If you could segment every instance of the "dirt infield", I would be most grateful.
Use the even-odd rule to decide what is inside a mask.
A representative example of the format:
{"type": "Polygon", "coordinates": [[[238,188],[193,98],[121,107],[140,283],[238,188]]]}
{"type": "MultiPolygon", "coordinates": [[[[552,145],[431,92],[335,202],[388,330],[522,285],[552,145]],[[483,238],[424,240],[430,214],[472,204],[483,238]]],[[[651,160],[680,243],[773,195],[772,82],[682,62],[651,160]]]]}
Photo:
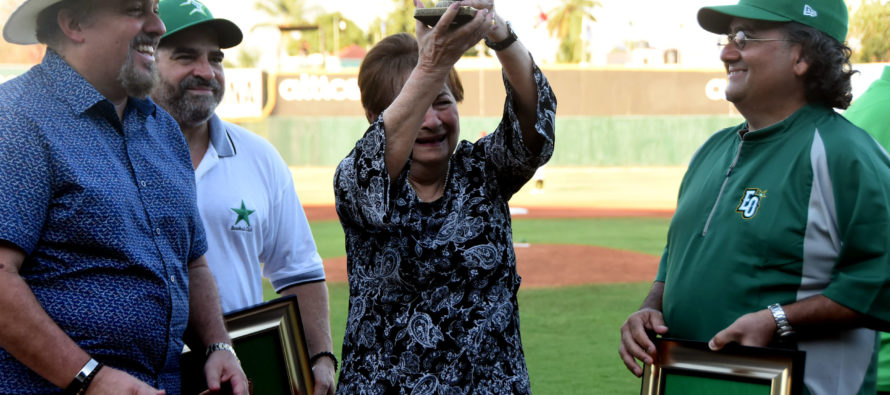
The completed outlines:
{"type": "MultiPolygon", "coordinates": [[[[650,281],[655,277],[658,263],[658,257],[635,252],[599,247],[575,245],[525,244],[517,244],[515,248],[519,273],[523,280],[522,284],[523,288],[547,287],[601,283],[650,281]]],[[[669,217],[672,212],[665,210],[619,210],[584,208],[529,208],[523,209],[517,217],[522,218],[614,217],[621,216],[660,216],[669,217]]],[[[324,259],[327,280],[333,282],[346,282],[346,257],[324,259]]],[[[309,220],[335,220],[337,216],[333,206],[306,206],[304,209],[309,220]]]]}
{"type": "MultiPolygon", "coordinates": [[[[615,217],[659,217],[668,218],[672,215],[673,211],[664,209],[613,209],[591,208],[530,207],[532,208],[519,208],[521,214],[514,213],[514,218],[592,218],[615,217]]],[[[331,220],[338,220],[335,208],[329,205],[319,206],[312,206],[304,206],[304,210],[309,221],[331,220]]]]}
{"type": "MultiPolygon", "coordinates": [[[[658,258],[649,255],[600,247],[569,245],[536,244],[528,246],[516,246],[518,272],[522,278],[522,288],[556,287],[561,286],[600,283],[631,282],[650,281],[654,279],[657,268],[658,258]]],[[[325,272],[328,282],[347,282],[346,257],[324,259],[325,272]]]]}
{"type": "Polygon", "coordinates": [[[534,244],[527,247],[519,246],[515,248],[517,259],[517,265],[523,288],[536,287],[546,287],[600,283],[652,281],[656,274],[659,258],[640,253],[593,246],[534,244]]]}

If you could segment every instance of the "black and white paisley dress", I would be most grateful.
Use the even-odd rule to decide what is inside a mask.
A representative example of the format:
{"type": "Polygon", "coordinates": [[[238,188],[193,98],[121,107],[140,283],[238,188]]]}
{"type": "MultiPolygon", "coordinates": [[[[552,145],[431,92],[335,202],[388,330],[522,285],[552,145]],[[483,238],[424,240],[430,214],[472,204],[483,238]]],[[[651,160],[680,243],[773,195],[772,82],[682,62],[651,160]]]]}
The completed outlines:
{"type": "Polygon", "coordinates": [[[336,207],[345,232],[350,295],[348,319],[342,352],[342,368],[339,379],[338,394],[530,394],[530,385],[520,337],[517,292],[521,280],[516,271],[508,200],[532,177],[536,169],[548,160],[553,152],[556,99],[543,73],[535,66],[538,99],[535,128],[546,140],[540,155],[532,155],[524,145],[512,102],[512,90],[505,78],[507,97],[503,119],[495,131],[474,143],[462,141],[451,158],[443,197],[432,203],[421,202],[407,182],[410,160],[397,180],[390,184],[384,162],[384,133],[382,119],[378,118],[338,167],[335,177],[336,207]]]}

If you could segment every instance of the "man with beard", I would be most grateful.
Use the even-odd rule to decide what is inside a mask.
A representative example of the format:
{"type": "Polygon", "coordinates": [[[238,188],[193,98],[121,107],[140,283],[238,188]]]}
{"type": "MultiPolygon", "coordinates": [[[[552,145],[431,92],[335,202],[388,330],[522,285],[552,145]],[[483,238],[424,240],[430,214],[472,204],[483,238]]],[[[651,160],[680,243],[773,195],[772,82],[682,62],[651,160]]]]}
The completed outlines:
{"type": "Polygon", "coordinates": [[[214,112],[224,93],[223,49],[239,45],[243,34],[235,24],[225,19],[216,19],[200,1],[160,0],[160,14],[168,30],[161,39],[157,54],[160,83],[151,97],[170,113],[178,123],[189,146],[196,179],[198,208],[203,221],[208,243],[207,261],[216,279],[224,313],[263,302],[262,277],[269,278],[277,293],[297,296],[312,363],[316,394],[333,394],[336,361],[332,352],[329,319],[328,297],[323,267],[287,165],[271,144],[249,131],[220,119],[214,112]]]}
{"type": "Polygon", "coordinates": [[[15,44],[47,44],[45,59],[26,73],[0,86],[0,289],[0,394],[179,394],[179,359],[187,326],[201,343],[189,344],[194,349],[207,349],[206,378],[212,390],[227,385],[237,394],[247,394],[247,384],[224,327],[214,282],[205,259],[206,242],[195,201],[195,191],[187,148],[174,120],[147,98],[157,80],[153,54],[165,29],[157,14],[156,0],[26,0],[14,11],[3,28],[4,39],[15,44]]]}
{"type": "Polygon", "coordinates": [[[643,372],[636,360],[652,364],[658,350],[648,335],[653,333],[704,342],[714,351],[733,343],[749,346],[791,347],[806,351],[803,393],[817,395],[875,394],[876,330],[890,329],[890,159],[871,136],[833,110],[848,107],[851,100],[851,49],[844,44],[847,33],[848,9],[842,0],[741,0],[735,5],[704,7],[698,11],[698,23],[707,31],[723,35],[721,56],[727,75],[726,97],[746,119],[744,123],[717,132],[702,145],[691,160],[679,190],[678,200],[655,281],[640,310],[630,315],[622,327],[619,354],[629,370],[638,376],[643,372]]]}

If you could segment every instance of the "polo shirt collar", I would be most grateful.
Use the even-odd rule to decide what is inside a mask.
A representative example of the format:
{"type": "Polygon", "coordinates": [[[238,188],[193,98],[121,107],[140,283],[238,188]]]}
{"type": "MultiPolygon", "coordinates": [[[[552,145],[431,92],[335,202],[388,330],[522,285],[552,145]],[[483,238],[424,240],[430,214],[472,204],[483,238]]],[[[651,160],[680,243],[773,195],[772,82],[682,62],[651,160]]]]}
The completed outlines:
{"type": "MultiPolygon", "coordinates": [[[[67,103],[73,111],[80,114],[85,112],[103,101],[112,104],[99,92],[80,74],[74,69],[54,50],[48,48],[41,64],[48,82],[60,100],[67,103]]],[[[135,109],[146,116],[154,115],[157,107],[150,98],[141,99],[129,96],[128,105],[132,104],[135,109]]]]}
{"type": "Polygon", "coordinates": [[[210,142],[220,158],[233,156],[237,153],[233,143],[230,137],[226,126],[215,112],[209,121],[210,142]]]}
{"type": "MultiPolygon", "coordinates": [[[[777,123],[755,131],[746,133],[744,137],[746,142],[770,141],[775,137],[798,129],[794,128],[799,119],[812,119],[813,114],[826,111],[834,111],[822,105],[815,103],[805,105],[783,120],[777,123]]],[[[745,126],[747,129],[747,122],[745,126]]]]}

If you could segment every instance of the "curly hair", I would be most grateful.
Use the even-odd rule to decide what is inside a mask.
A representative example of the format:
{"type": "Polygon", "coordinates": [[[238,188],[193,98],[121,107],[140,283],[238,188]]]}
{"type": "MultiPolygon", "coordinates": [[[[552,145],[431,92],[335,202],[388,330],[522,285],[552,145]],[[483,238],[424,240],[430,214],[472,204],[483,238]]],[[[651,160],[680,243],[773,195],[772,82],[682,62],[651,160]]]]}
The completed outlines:
{"type": "MultiPolygon", "coordinates": [[[[358,73],[358,83],[361,95],[361,102],[371,123],[395,100],[419,60],[419,46],[417,40],[411,35],[407,33],[398,33],[385,38],[375,45],[367,54],[363,60],[358,73]]],[[[452,66],[446,84],[457,102],[461,102],[463,98],[463,87],[456,71],[452,66]]]]}
{"type": "Polygon", "coordinates": [[[788,22],[786,26],[786,31],[789,41],[802,44],[802,55],[810,65],[805,77],[805,92],[808,103],[821,103],[834,108],[846,109],[852,101],[852,92],[851,78],[854,73],[850,59],[852,51],[849,47],[815,28],[794,22],[788,22]]]}

